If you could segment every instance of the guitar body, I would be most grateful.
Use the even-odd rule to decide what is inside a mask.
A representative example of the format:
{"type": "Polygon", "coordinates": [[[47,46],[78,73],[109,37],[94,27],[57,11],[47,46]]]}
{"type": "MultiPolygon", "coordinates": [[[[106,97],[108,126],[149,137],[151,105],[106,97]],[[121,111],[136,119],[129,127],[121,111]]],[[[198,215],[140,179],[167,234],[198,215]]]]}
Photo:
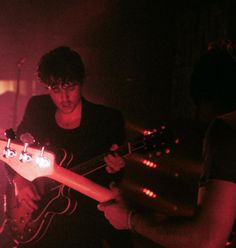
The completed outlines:
{"type": "Polygon", "coordinates": [[[25,208],[25,204],[21,204],[17,201],[16,197],[10,197],[8,204],[8,218],[10,221],[11,228],[14,239],[19,243],[27,243],[41,239],[47,231],[53,219],[56,215],[72,214],[76,210],[77,206],[77,201],[71,199],[70,194],[70,190],[67,186],[60,185],[53,188],[45,195],[41,198],[43,199],[37,202],[38,209],[32,212],[28,212],[28,209],[25,208]]]}
{"type": "MultiPolygon", "coordinates": [[[[77,201],[70,196],[71,192],[70,188],[51,180],[47,178],[40,178],[34,183],[39,193],[42,189],[42,187],[45,188],[45,192],[37,203],[39,209],[29,212],[25,205],[20,203],[15,195],[15,189],[9,194],[8,205],[8,218],[10,222],[11,229],[14,240],[18,243],[24,244],[37,241],[41,239],[46,233],[53,219],[57,215],[71,214],[77,209],[77,201]]],[[[62,157],[60,165],[66,164],[67,168],[73,158],[69,156],[67,156],[66,152],[62,149],[62,157]]]]}

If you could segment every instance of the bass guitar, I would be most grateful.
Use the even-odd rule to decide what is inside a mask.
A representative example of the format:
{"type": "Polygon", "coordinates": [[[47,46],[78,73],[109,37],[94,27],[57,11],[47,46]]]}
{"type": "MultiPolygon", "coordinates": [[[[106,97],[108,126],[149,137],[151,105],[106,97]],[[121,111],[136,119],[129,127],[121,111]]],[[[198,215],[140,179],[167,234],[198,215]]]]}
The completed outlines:
{"type": "MultiPolygon", "coordinates": [[[[9,140],[0,140],[0,148],[2,151],[2,155],[0,159],[13,169],[17,173],[28,180],[33,181],[38,178],[46,177],[52,179],[55,183],[45,197],[38,204],[39,208],[32,212],[27,212],[23,205],[16,201],[16,197],[9,201],[8,214],[11,227],[14,238],[17,243],[29,243],[41,239],[47,231],[54,216],[64,214],[72,214],[77,207],[77,202],[72,200],[71,201],[69,189],[73,189],[99,202],[109,201],[114,197],[109,189],[97,184],[85,177],[85,176],[105,167],[104,158],[105,154],[88,161],[77,166],[73,167],[73,171],[61,166],[66,159],[66,151],[60,164],[56,164],[55,154],[50,151],[47,151],[44,147],[40,148],[31,147],[26,143],[22,145],[9,140]],[[60,204],[56,203],[60,200],[60,204]]],[[[134,143],[129,143],[119,148],[118,153],[125,158],[134,153],[139,152],[147,152],[167,150],[178,141],[171,132],[164,127],[159,130],[155,130],[145,133],[139,140],[134,143]]]]}

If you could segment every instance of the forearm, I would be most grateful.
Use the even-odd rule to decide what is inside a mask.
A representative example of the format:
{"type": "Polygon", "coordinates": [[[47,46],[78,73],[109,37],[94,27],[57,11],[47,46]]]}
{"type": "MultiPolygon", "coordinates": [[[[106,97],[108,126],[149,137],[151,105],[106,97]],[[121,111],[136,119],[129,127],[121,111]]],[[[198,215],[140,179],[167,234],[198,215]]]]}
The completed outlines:
{"type": "Polygon", "coordinates": [[[196,209],[193,209],[192,215],[166,218],[159,219],[164,216],[162,216],[149,213],[146,215],[138,213],[132,214],[124,204],[123,205],[117,196],[117,202],[113,204],[100,204],[99,210],[104,211],[105,216],[114,227],[118,229],[129,229],[167,248],[224,248],[235,221],[236,197],[236,192],[235,183],[222,181],[223,180],[212,180],[208,185],[204,198],[196,209]]]}
{"type": "Polygon", "coordinates": [[[138,214],[133,214],[131,221],[132,230],[159,244],[165,247],[170,248],[187,248],[191,247],[194,248],[205,247],[204,234],[196,229],[196,222],[192,221],[192,218],[177,220],[173,221],[173,219],[169,220],[171,221],[165,220],[160,222],[156,218],[143,216],[138,214]]]}

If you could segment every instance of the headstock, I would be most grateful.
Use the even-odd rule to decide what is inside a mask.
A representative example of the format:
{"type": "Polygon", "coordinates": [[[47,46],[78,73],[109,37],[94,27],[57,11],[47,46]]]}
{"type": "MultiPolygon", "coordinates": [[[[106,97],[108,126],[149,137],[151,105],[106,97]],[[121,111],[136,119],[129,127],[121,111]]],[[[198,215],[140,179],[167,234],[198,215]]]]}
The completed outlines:
{"type": "Polygon", "coordinates": [[[154,151],[158,153],[159,155],[163,153],[167,153],[166,154],[170,153],[171,148],[179,143],[179,139],[174,135],[172,131],[165,126],[163,125],[158,129],[154,129],[150,131],[146,130],[143,133],[143,135],[141,139],[141,142],[133,145],[135,151],[145,152],[145,153],[154,151]]]}
{"type": "Polygon", "coordinates": [[[11,167],[15,171],[22,176],[30,181],[32,181],[38,177],[49,176],[53,173],[54,167],[55,157],[53,153],[46,151],[43,146],[41,149],[37,148],[29,147],[29,145],[26,141],[24,144],[20,144],[12,142],[14,138],[13,131],[6,131],[7,140],[0,140],[0,159],[11,167]]]}

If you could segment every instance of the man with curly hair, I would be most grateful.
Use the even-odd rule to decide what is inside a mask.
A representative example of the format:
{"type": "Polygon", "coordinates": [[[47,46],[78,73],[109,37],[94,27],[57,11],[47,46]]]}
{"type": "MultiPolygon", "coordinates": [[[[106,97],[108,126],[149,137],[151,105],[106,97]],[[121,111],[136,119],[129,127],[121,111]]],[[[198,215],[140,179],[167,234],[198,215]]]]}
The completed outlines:
{"type": "MultiPolygon", "coordinates": [[[[119,110],[90,102],[82,95],[85,73],[84,65],[78,52],[68,47],[62,46],[54,49],[43,55],[38,64],[38,76],[41,82],[45,84],[48,91],[46,95],[33,96],[29,101],[22,120],[17,130],[17,137],[21,137],[26,133],[30,133],[36,142],[56,151],[67,151],[66,165],[70,170],[75,167],[79,170],[82,162],[103,155],[95,170],[84,172],[93,181],[104,186],[108,186],[111,180],[118,180],[122,177],[123,160],[116,153],[108,153],[114,150],[125,141],[125,130],[123,117],[119,110]],[[98,169],[101,163],[107,164],[103,168],[98,169]]],[[[96,207],[97,202],[77,192],[72,191],[66,198],[70,203],[61,211],[61,202],[57,199],[51,203],[52,198],[48,200],[50,207],[47,206],[45,217],[56,214],[41,240],[37,241],[37,236],[32,242],[24,243],[18,236],[19,247],[79,247],[84,248],[91,247],[121,247],[125,245],[130,246],[128,233],[116,230],[110,226],[96,207]],[[67,214],[61,215],[62,212],[71,207],[67,214]]],[[[15,174],[14,181],[17,191],[16,197],[21,208],[32,215],[29,221],[34,222],[35,213],[46,210],[40,206],[56,186],[48,179],[39,179],[32,183],[15,174]]]]}

